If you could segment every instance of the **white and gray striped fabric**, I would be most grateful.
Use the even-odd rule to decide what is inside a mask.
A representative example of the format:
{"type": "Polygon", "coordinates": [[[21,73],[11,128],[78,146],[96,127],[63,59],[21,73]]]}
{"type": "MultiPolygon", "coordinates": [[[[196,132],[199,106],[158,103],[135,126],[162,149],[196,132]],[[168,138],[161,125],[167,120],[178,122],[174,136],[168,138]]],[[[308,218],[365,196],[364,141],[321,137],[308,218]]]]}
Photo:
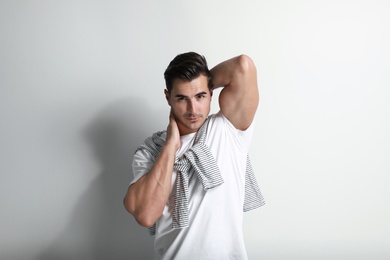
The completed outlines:
{"type": "MultiPolygon", "coordinates": [[[[172,214],[172,228],[183,228],[189,226],[189,213],[188,200],[189,196],[188,192],[189,174],[190,170],[194,171],[201,182],[205,191],[216,187],[224,183],[217,164],[208,147],[205,143],[207,133],[208,119],[206,121],[198,131],[195,137],[194,144],[183,156],[175,159],[174,168],[177,172],[175,204],[172,214]]],[[[245,198],[243,208],[244,212],[257,208],[265,204],[264,200],[257,182],[248,155],[245,180],[245,198]]],[[[151,155],[155,160],[161,151],[165,143],[164,135],[165,131],[160,131],[147,138],[143,144],[135,151],[142,150],[148,151],[151,155]]],[[[154,235],[156,230],[156,223],[149,230],[150,235],[154,235]]]]}

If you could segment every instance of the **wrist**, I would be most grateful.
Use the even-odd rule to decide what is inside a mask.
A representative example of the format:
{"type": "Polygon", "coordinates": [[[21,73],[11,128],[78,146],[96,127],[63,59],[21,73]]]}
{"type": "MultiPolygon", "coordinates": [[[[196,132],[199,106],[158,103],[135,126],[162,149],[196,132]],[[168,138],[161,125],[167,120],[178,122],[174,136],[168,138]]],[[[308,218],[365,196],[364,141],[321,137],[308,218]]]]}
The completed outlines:
{"type": "Polygon", "coordinates": [[[163,149],[166,149],[174,153],[176,153],[176,152],[180,147],[180,141],[178,142],[174,140],[170,139],[167,139],[166,141],[163,149]]]}

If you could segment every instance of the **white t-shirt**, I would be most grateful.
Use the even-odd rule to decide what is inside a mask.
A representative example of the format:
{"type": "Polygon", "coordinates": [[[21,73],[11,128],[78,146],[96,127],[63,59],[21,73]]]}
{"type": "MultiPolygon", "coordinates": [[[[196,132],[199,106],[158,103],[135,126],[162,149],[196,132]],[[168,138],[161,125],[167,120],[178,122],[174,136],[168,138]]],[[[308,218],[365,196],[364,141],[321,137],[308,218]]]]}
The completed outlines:
{"type": "MultiPolygon", "coordinates": [[[[242,226],[243,222],[243,207],[245,192],[245,178],[247,155],[253,133],[253,124],[245,131],[237,130],[220,112],[209,116],[209,122],[207,131],[206,142],[219,167],[224,183],[208,191],[204,191],[202,183],[192,171],[189,175],[189,227],[181,229],[173,229],[170,211],[174,206],[176,172],[173,173],[170,197],[161,217],[157,220],[155,242],[156,259],[177,259],[182,260],[198,259],[207,260],[248,259],[244,243],[242,226]]],[[[134,182],[151,170],[154,162],[150,155],[146,152],[138,151],[134,157],[133,164],[134,182]]],[[[177,153],[179,157],[193,145],[195,133],[181,136],[181,147],[177,153]]]]}

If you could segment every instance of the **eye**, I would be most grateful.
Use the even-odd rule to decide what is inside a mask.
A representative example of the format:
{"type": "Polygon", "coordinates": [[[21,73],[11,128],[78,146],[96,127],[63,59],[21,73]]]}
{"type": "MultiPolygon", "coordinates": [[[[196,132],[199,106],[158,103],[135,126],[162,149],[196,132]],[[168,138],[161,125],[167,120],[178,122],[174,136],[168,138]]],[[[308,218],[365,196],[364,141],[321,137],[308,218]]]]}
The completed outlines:
{"type": "Polygon", "coordinates": [[[198,97],[196,98],[201,99],[206,97],[205,94],[200,94],[196,96],[198,97]]]}

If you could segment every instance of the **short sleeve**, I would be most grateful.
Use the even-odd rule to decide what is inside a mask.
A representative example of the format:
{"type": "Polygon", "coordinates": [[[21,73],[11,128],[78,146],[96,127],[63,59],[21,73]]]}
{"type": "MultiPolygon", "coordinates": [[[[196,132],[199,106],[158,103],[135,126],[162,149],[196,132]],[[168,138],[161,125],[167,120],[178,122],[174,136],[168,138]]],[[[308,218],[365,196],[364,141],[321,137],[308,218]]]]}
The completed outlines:
{"type": "Polygon", "coordinates": [[[133,174],[134,178],[130,184],[130,185],[136,182],[137,181],[151,170],[154,164],[154,159],[153,157],[148,151],[144,150],[138,150],[135,154],[133,159],[132,166],[133,174]]]}
{"type": "Polygon", "coordinates": [[[246,150],[249,150],[249,148],[251,144],[254,132],[254,120],[249,127],[245,130],[244,131],[238,130],[238,135],[240,136],[242,143],[246,150]]]}
{"type": "Polygon", "coordinates": [[[254,132],[254,120],[251,124],[247,129],[243,131],[235,128],[233,124],[223,115],[221,111],[217,114],[217,115],[221,116],[224,122],[230,130],[232,132],[234,132],[239,139],[242,147],[244,151],[248,151],[251,143],[254,132]]]}

